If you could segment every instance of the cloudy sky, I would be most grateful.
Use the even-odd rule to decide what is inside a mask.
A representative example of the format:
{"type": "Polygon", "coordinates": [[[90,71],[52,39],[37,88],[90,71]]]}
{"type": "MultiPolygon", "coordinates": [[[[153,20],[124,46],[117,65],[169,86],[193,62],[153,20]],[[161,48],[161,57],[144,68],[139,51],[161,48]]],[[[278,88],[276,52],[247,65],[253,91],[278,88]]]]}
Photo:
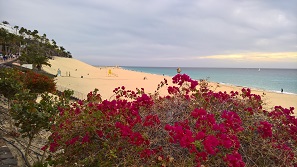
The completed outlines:
{"type": "Polygon", "coordinates": [[[297,68],[297,0],[291,0],[50,0],[46,1],[36,0],[0,0],[0,20],[9,22],[12,26],[16,25],[32,30],[38,30],[41,35],[45,33],[49,39],[55,39],[58,45],[62,46],[72,53],[73,57],[93,65],[148,66],[169,66],[214,67],[260,67],[297,68]]]}

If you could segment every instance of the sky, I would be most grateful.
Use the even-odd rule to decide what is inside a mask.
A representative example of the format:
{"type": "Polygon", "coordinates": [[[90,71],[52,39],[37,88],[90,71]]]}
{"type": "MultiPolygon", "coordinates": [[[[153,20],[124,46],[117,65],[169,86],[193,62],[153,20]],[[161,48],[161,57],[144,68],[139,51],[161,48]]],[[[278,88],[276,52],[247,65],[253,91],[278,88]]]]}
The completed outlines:
{"type": "Polygon", "coordinates": [[[7,21],[13,26],[24,27],[31,30],[38,30],[40,35],[45,33],[49,39],[53,39],[61,46],[72,53],[73,57],[92,65],[111,66],[109,65],[130,66],[187,67],[210,67],[275,68],[297,68],[297,0],[291,0],[107,0],[50,0],[46,1],[36,0],[0,0],[0,21],[7,21]]]}

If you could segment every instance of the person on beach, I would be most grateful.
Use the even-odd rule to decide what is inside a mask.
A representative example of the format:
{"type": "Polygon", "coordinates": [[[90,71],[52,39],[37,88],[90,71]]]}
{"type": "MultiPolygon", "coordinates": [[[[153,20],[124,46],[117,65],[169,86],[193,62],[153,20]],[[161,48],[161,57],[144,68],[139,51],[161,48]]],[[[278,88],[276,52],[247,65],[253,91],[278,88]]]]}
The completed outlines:
{"type": "Polygon", "coordinates": [[[181,70],[178,66],[177,71],[178,74],[179,72],[180,74],[181,70]]]}
{"type": "Polygon", "coordinates": [[[281,93],[283,93],[283,88],[281,88],[281,93]]]}
{"type": "Polygon", "coordinates": [[[58,67],[57,74],[57,76],[61,76],[61,71],[58,67]]]}

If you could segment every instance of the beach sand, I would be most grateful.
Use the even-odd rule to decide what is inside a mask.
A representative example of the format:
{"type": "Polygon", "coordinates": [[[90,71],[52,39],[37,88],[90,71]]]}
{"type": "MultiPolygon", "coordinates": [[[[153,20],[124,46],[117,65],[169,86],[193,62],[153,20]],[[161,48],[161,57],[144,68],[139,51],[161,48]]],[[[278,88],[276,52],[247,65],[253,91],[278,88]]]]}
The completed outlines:
{"type": "MultiPolygon", "coordinates": [[[[168,81],[168,83],[172,83],[171,77],[127,70],[121,68],[115,67],[95,67],[80,61],[76,59],[71,58],[54,57],[54,59],[50,61],[51,67],[45,66],[43,68],[46,72],[56,75],[59,68],[61,72],[61,76],[57,76],[56,79],[57,86],[59,90],[67,89],[71,89],[75,91],[74,95],[79,98],[86,99],[87,94],[97,88],[102,97],[103,100],[113,98],[114,93],[113,92],[114,88],[124,86],[129,90],[136,90],[136,88],[144,88],[146,93],[154,93],[157,88],[158,84],[166,78],[168,81]]],[[[295,115],[297,115],[296,108],[297,110],[297,95],[284,94],[252,89],[252,93],[261,95],[265,94],[263,99],[266,104],[263,108],[268,109],[274,106],[280,106],[288,108],[293,106],[295,109],[295,115]]],[[[230,85],[226,85],[215,83],[209,83],[218,91],[225,91],[229,93],[232,90],[241,92],[240,91],[243,87],[239,87],[230,85]]],[[[163,88],[160,93],[166,93],[166,88],[163,88]]]]}

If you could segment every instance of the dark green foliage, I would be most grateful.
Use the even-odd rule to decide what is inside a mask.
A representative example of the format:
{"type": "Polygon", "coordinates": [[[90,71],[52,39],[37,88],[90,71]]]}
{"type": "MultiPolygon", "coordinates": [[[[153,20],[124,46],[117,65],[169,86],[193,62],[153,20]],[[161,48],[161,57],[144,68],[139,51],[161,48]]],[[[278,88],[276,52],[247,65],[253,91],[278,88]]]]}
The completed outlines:
{"type": "Polygon", "coordinates": [[[3,24],[9,24],[9,22],[7,21],[2,21],[3,24]]]}
{"type": "Polygon", "coordinates": [[[36,68],[41,71],[42,65],[52,66],[48,63],[49,58],[46,54],[45,50],[41,47],[39,45],[29,44],[26,48],[26,49],[22,55],[19,59],[20,61],[24,63],[33,64],[35,69],[36,68]]]}
{"type": "Polygon", "coordinates": [[[21,81],[20,75],[20,71],[14,69],[4,68],[0,70],[0,94],[3,94],[5,98],[11,99],[19,92],[24,88],[24,84],[21,81]]]}
{"type": "Polygon", "coordinates": [[[32,94],[27,91],[17,95],[11,109],[11,113],[12,117],[15,121],[15,125],[20,128],[20,132],[23,137],[33,138],[34,136],[42,130],[49,130],[50,126],[54,123],[54,119],[55,115],[59,112],[58,106],[62,105],[66,102],[68,98],[63,98],[59,100],[57,96],[55,97],[47,93],[41,94],[41,98],[40,102],[36,102],[37,94],[32,94]]]}
{"type": "MultiPolygon", "coordinates": [[[[25,157],[28,158],[29,150],[33,140],[36,136],[38,134],[43,130],[48,131],[53,124],[55,123],[55,119],[59,111],[59,107],[62,107],[69,103],[69,99],[72,93],[68,91],[63,95],[67,95],[60,98],[56,96],[50,95],[46,93],[41,94],[41,99],[38,103],[36,99],[37,98],[37,94],[24,91],[18,94],[17,94],[13,104],[10,111],[11,115],[15,122],[15,125],[18,127],[22,137],[30,139],[26,148],[25,153],[25,157]]],[[[40,161],[39,164],[40,165],[44,162],[40,161]]]]}

